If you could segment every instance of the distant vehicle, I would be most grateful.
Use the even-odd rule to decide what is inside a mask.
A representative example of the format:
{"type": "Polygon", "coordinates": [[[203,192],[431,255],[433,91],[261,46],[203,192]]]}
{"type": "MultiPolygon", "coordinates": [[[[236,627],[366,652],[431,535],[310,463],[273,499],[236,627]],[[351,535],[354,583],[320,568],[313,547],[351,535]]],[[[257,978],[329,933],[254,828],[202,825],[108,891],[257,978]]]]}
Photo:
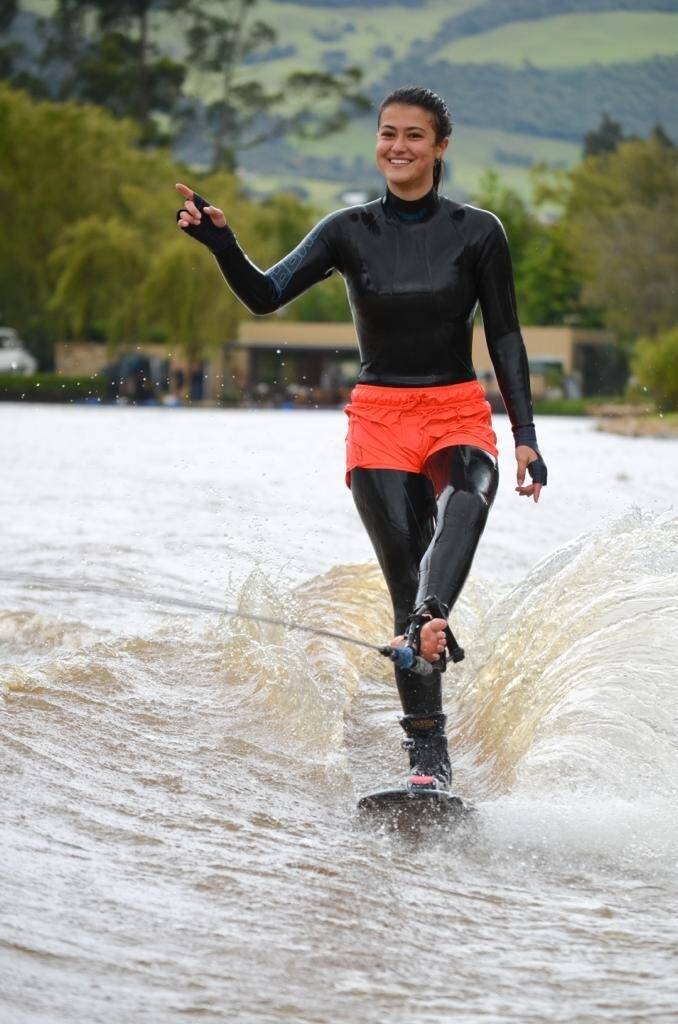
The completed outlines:
{"type": "Polygon", "coordinates": [[[25,349],[21,340],[15,330],[7,327],[0,327],[0,373],[34,374],[37,369],[37,360],[25,349]]]}

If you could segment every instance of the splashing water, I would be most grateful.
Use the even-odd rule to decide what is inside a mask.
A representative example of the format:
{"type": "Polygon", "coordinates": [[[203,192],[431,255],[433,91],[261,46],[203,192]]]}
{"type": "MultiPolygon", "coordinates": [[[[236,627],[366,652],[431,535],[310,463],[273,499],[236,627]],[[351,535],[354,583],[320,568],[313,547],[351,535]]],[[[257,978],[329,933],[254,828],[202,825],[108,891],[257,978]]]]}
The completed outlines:
{"type": "MultiPolygon", "coordinates": [[[[6,583],[0,605],[0,658],[3,875],[0,884],[0,1018],[19,1024],[131,1020],[327,1024],[342,1020],[427,1024],[451,1021],[674,1021],[673,959],[678,932],[675,900],[678,636],[677,519],[633,510],[558,547],[512,586],[471,579],[454,613],[454,626],[468,659],[448,670],[445,686],[457,790],[479,807],[474,830],[399,838],[362,829],[355,815],[356,796],[404,776],[396,692],[388,662],[366,650],[257,623],[153,606],[163,580],[159,570],[133,582],[150,600],[149,607],[124,603],[130,579],[83,573],[120,595],[26,590],[25,582],[6,583]]],[[[341,565],[289,586],[265,564],[230,588],[228,603],[269,617],[312,623],[379,644],[392,635],[386,590],[374,564],[341,565]]],[[[51,571],[44,558],[34,571],[51,571]]]]}

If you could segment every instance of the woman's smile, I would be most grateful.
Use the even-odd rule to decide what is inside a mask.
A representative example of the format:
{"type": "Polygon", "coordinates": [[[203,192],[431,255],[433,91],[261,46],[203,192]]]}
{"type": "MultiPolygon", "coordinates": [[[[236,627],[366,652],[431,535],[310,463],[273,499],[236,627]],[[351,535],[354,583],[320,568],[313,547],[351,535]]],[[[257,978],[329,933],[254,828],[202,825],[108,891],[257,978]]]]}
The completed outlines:
{"type": "Polygon", "coordinates": [[[416,199],[430,191],[433,183],[433,172],[435,161],[441,158],[447,146],[447,138],[437,143],[435,127],[429,113],[421,108],[404,104],[394,103],[384,109],[377,136],[376,157],[377,165],[393,191],[403,199],[416,199]]]}

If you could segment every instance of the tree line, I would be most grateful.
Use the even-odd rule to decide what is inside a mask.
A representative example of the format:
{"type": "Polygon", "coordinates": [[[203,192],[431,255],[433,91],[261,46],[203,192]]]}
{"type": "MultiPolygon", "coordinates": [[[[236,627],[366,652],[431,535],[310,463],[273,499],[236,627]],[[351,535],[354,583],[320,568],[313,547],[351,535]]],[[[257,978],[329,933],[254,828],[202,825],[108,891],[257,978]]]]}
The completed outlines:
{"type": "MultiPolygon", "coordinates": [[[[93,105],[37,99],[0,83],[0,198],[12,212],[0,234],[0,320],[18,329],[45,368],[49,368],[56,339],[104,340],[112,350],[145,341],[164,341],[194,363],[209,349],[235,338],[242,309],[221,280],[205,250],[179,234],[174,217],[181,202],[173,187],[176,180],[188,181],[232,215],[243,246],[267,266],[298,243],[317,218],[317,212],[294,197],[286,194],[257,204],[248,198],[238,177],[225,170],[197,173],[176,162],[165,148],[144,148],[142,128],[134,120],[114,118],[108,111],[93,105]]],[[[334,319],[348,316],[339,282],[332,281],[317,295],[304,296],[291,312],[294,318],[334,319]]]]}
{"type": "Polygon", "coordinates": [[[420,80],[436,83],[436,91],[453,99],[452,114],[458,121],[468,124],[549,138],[578,141],[597,124],[602,110],[606,110],[638,135],[645,135],[659,119],[671,134],[678,134],[678,108],[674,100],[678,57],[654,57],[650,60],[615,64],[594,64],[576,68],[539,68],[527,63],[519,69],[497,64],[458,64],[435,60],[436,51],[427,40],[413,43],[407,56],[391,65],[388,75],[369,90],[375,99],[411,78],[412,66],[416,63],[420,80]]]}
{"type": "MultiPolygon", "coordinates": [[[[293,248],[321,214],[289,193],[258,203],[247,197],[239,177],[223,169],[197,174],[176,162],[167,150],[144,148],[140,125],[92,105],[38,101],[23,92],[0,86],[0,202],[9,211],[0,234],[0,311],[4,322],[18,329],[47,368],[55,339],[105,340],[111,348],[131,346],[145,340],[164,341],[191,362],[199,361],[209,349],[236,338],[238,322],[246,313],[224,285],[205,250],[178,234],[173,182],[185,179],[225,210],[244,247],[260,265],[267,267],[293,248]]],[[[511,246],[522,323],[610,326],[630,353],[640,337],[650,376],[667,344],[669,349],[653,393],[666,395],[678,375],[678,350],[665,340],[678,322],[678,149],[659,125],[646,139],[628,137],[609,117],[587,139],[587,152],[578,166],[564,172],[543,166],[533,169],[533,201],[529,204],[489,171],[473,201],[496,212],[505,225],[511,246]]],[[[342,282],[337,274],[290,305],[285,315],[293,319],[337,321],[350,319],[342,282]]]]}
{"type": "Polygon", "coordinates": [[[678,171],[678,148],[659,124],[646,139],[625,135],[620,124],[605,114],[597,130],[587,134],[582,162],[568,170],[555,170],[542,164],[532,171],[532,201],[529,205],[519,194],[504,186],[496,172],[487,172],[475,201],[499,214],[507,230],[514,262],[519,313],[524,324],[606,327],[614,331],[621,351],[629,355],[634,376],[651,392],[661,409],[678,409],[678,171]]]}

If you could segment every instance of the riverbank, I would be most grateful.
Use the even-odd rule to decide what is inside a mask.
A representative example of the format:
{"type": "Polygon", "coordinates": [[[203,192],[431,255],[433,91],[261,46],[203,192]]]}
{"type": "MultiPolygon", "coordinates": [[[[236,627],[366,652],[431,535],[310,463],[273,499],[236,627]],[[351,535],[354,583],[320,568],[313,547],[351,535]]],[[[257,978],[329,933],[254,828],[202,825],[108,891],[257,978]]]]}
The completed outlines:
{"type": "Polygon", "coordinates": [[[647,409],[636,404],[611,404],[591,406],[589,415],[596,417],[596,426],[599,431],[624,436],[633,437],[678,438],[678,413],[662,413],[647,409]]]}
{"type": "Polygon", "coordinates": [[[539,417],[552,415],[589,417],[596,420],[596,429],[602,432],[630,437],[671,438],[678,437],[678,413],[661,413],[647,403],[627,401],[620,398],[605,400],[598,397],[588,397],[575,399],[565,399],[535,400],[534,407],[535,415],[539,417]]]}

